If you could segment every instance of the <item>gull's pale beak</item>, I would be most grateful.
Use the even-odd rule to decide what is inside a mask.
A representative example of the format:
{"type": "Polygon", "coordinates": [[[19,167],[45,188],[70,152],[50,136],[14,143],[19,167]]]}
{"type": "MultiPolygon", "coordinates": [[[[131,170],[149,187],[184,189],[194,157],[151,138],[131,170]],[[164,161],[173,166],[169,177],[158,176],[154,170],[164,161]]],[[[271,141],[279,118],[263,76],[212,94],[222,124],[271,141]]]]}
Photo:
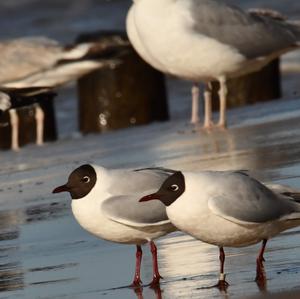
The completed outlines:
{"type": "Polygon", "coordinates": [[[143,202],[153,200],[158,200],[160,199],[160,195],[156,193],[152,193],[154,194],[147,195],[143,197],[139,200],[139,202],[143,202]]]}
{"type": "Polygon", "coordinates": [[[66,184],[61,186],[60,186],[56,188],[51,192],[53,193],[69,192],[70,190],[70,189],[66,184]]]}

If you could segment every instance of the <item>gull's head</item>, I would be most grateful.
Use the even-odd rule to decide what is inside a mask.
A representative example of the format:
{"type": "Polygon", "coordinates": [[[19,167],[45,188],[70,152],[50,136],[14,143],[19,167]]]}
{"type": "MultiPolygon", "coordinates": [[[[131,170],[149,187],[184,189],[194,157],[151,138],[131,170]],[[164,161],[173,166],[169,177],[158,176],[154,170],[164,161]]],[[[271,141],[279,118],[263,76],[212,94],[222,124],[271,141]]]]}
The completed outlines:
{"type": "Polygon", "coordinates": [[[76,169],[69,175],[68,182],[64,185],[58,187],[54,189],[52,193],[54,193],[69,192],[73,200],[74,199],[79,199],[85,197],[92,190],[96,183],[97,179],[96,171],[95,171],[94,167],[88,164],[86,164],[81,166],[76,169]]]}
{"type": "Polygon", "coordinates": [[[185,182],[184,175],[179,171],[173,174],[166,179],[157,192],[143,197],[139,200],[141,202],[153,200],[160,200],[165,206],[169,206],[170,205],[175,201],[184,193],[185,189],[185,182]]]}

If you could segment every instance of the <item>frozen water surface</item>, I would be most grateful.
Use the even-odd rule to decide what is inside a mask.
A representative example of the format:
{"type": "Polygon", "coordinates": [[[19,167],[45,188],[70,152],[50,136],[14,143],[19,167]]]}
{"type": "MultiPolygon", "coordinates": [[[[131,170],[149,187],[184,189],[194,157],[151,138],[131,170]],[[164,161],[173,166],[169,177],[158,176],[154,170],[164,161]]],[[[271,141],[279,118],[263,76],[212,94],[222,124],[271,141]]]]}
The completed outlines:
{"type": "MultiPolygon", "coordinates": [[[[50,193],[54,187],[65,182],[69,171],[82,163],[91,162],[114,168],[131,168],[156,165],[188,170],[207,169],[249,169],[256,177],[299,187],[300,161],[300,102],[296,100],[270,102],[266,104],[232,110],[229,117],[236,122],[228,131],[197,132],[193,133],[184,121],[174,121],[118,131],[101,135],[92,135],[75,139],[65,139],[42,147],[28,146],[18,153],[1,152],[0,187],[0,288],[3,298],[76,298],[143,298],[130,289],[107,290],[125,285],[132,280],[135,247],[115,244],[94,238],[81,229],[71,215],[69,195],[55,196],[50,193]]],[[[217,280],[218,266],[218,248],[199,242],[179,232],[158,240],[160,270],[165,279],[161,286],[162,294],[145,287],[144,298],[223,298],[217,289],[201,289],[212,284],[217,280]]],[[[300,274],[300,243],[299,228],[276,237],[269,242],[266,257],[267,289],[272,292],[297,288],[300,274]]],[[[253,246],[241,249],[227,249],[226,271],[231,285],[228,292],[228,298],[258,293],[259,289],[253,280],[255,275],[255,257],[259,246],[253,246]]],[[[151,281],[151,258],[146,247],[143,267],[143,282],[151,281]]]]}

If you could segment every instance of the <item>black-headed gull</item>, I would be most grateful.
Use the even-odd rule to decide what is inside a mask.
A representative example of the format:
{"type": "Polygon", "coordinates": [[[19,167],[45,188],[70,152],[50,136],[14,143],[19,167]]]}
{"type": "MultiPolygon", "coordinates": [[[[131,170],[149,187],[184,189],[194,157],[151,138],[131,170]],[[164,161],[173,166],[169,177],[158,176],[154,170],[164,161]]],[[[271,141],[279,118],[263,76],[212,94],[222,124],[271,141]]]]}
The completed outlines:
{"type": "Polygon", "coordinates": [[[158,189],[163,182],[174,171],[163,169],[142,169],[133,171],[129,170],[110,170],[99,166],[86,164],[81,166],[73,171],[70,175],[66,184],[53,190],[53,193],[65,192],[69,192],[72,198],[72,211],[79,224],[86,230],[97,237],[114,242],[126,244],[135,244],[137,249],[136,252],[136,267],[135,274],[132,286],[141,286],[140,269],[142,257],[142,250],[141,245],[149,242],[152,254],[153,262],[153,278],[150,284],[153,286],[159,283],[161,277],[158,270],[157,255],[157,248],[153,241],[155,239],[176,230],[167,217],[165,206],[159,202],[153,202],[141,207],[138,201],[140,197],[158,189]]]}
{"type": "Polygon", "coordinates": [[[167,214],[172,223],[180,230],[189,234],[198,239],[207,243],[217,245],[220,251],[220,278],[217,286],[223,289],[227,287],[224,270],[225,255],[223,247],[241,247],[251,245],[263,241],[261,249],[257,258],[257,281],[263,279],[263,256],[267,240],[287,229],[300,225],[300,204],[293,198],[275,192],[243,172],[227,171],[222,172],[214,171],[204,171],[202,172],[177,172],[167,178],[158,191],[141,198],[140,201],[159,200],[166,205],[167,214]]]}
{"type": "MultiPolygon", "coordinates": [[[[209,82],[216,80],[220,82],[219,96],[220,100],[220,111],[219,126],[226,127],[226,99],[227,93],[226,80],[260,70],[264,66],[277,57],[300,46],[300,26],[281,17],[278,13],[267,10],[254,10],[246,12],[237,7],[220,0],[134,0],[127,17],[127,30],[130,40],[137,51],[145,60],[156,68],[166,73],[195,82],[206,81],[205,102],[205,118],[204,125],[207,127],[211,125],[211,90],[209,82]]],[[[200,91],[193,87],[193,105],[192,122],[198,121],[197,108],[198,110],[197,98],[200,91]]]]}

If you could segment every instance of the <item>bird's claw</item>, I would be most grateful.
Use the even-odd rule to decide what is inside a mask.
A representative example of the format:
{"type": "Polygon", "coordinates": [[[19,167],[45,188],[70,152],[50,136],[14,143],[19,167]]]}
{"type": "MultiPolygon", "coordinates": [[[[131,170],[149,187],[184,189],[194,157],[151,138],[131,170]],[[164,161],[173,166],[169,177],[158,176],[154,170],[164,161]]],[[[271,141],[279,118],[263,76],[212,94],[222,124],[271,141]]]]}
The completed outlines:
{"type": "Polygon", "coordinates": [[[156,275],[158,276],[154,276],[150,284],[149,283],[150,288],[158,288],[156,287],[160,285],[160,279],[162,279],[164,278],[160,275],[156,275]]]}
{"type": "Polygon", "coordinates": [[[217,284],[214,286],[216,287],[221,291],[226,291],[229,286],[229,283],[225,280],[219,280],[217,284]]]}
{"type": "Polygon", "coordinates": [[[142,281],[140,279],[136,279],[132,282],[133,283],[128,286],[131,288],[135,288],[133,289],[137,288],[141,288],[142,286],[142,281]]]}

